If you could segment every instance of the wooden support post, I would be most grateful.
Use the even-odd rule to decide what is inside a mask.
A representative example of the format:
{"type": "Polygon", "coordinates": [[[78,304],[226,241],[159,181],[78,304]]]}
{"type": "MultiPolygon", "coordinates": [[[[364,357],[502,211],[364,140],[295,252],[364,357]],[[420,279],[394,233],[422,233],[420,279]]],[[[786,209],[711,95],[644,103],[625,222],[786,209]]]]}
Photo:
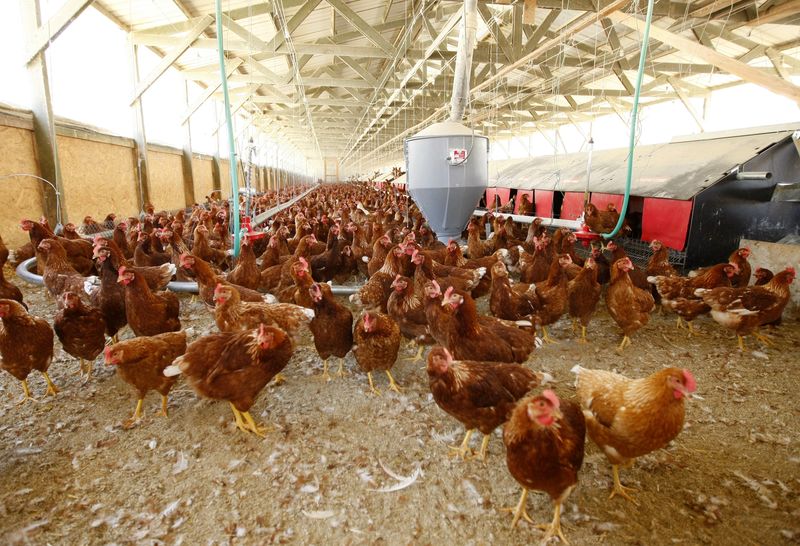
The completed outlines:
{"type": "MultiPolygon", "coordinates": [[[[183,181],[183,189],[186,207],[191,207],[196,200],[194,186],[192,159],[191,130],[191,122],[188,121],[183,127],[184,133],[184,138],[181,157],[183,181]]],[[[185,91],[184,96],[186,105],[188,106],[189,93],[188,92],[188,81],[186,81],[184,88],[185,91]]]]}
{"type": "MultiPolygon", "coordinates": [[[[146,204],[150,203],[150,187],[148,157],[146,134],[143,113],[143,109],[141,101],[137,101],[132,105],[135,125],[134,144],[135,170],[138,184],[137,193],[138,204],[140,212],[144,212],[146,204]]],[[[134,86],[138,86],[139,78],[138,46],[131,43],[130,55],[134,81],[134,86]]]]}
{"type": "MultiPolygon", "coordinates": [[[[31,59],[27,67],[31,83],[34,138],[36,157],[40,176],[54,184],[56,189],[42,183],[43,211],[51,226],[56,226],[58,211],[56,191],[60,194],[61,204],[61,217],[63,224],[68,221],[66,213],[65,201],[58,155],[54,119],[51,101],[46,57],[39,50],[31,59]]],[[[41,23],[40,0],[19,3],[29,43],[28,48],[34,48],[36,35],[41,23]]]]}

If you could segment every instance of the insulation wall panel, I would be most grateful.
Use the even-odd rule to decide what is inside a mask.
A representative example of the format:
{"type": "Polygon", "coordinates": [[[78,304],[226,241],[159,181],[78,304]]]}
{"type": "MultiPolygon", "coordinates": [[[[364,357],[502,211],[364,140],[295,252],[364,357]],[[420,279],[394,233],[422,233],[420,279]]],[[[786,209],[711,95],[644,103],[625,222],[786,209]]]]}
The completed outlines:
{"type": "MultiPolygon", "coordinates": [[[[30,177],[15,177],[0,179],[0,203],[4,204],[0,212],[0,234],[8,248],[15,249],[29,241],[28,234],[19,228],[20,219],[27,218],[38,220],[43,212],[42,188],[43,182],[30,177]]],[[[0,176],[11,174],[27,174],[40,175],[35,158],[33,134],[31,130],[14,127],[0,126],[0,176]]]]}
{"type": "Polygon", "coordinates": [[[223,200],[224,199],[228,199],[231,194],[230,164],[229,160],[220,160],[220,187],[223,200]]]}
{"type": "Polygon", "coordinates": [[[201,203],[205,202],[206,198],[213,189],[213,181],[212,160],[197,157],[193,157],[192,161],[193,171],[193,176],[195,191],[195,198],[197,202],[201,203]]]}
{"type": "Polygon", "coordinates": [[[177,154],[150,150],[148,154],[150,181],[150,199],[157,210],[172,210],[181,209],[185,206],[183,183],[183,174],[181,162],[181,156],[177,154]]]}
{"type": "Polygon", "coordinates": [[[114,212],[119,216],[138,215],[139,210],[137,197],[138,185],[135,175],[134,156],[132,147],[63,136],[57,136],[57,142],[62,174],[66,209],[69,220],[79,225],[85,215],[90,215],[100,222],[109,212],[114,212]]]}

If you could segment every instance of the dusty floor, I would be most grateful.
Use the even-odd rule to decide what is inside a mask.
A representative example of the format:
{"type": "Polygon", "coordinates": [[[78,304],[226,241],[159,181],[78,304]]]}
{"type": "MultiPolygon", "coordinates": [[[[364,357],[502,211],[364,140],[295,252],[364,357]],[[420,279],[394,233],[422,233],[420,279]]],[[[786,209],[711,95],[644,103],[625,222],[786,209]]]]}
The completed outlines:
{"type": "MultiPolygon", "coordinates": [[[[381,398],[368,394],[366,376],[357,371],[351,354],[347,359],[350,376],[325,384],[317,378],[322,366],[308,339],[286,369],[287,383],[263,390],[252,414],[274,428],[264,440],[237,432],[227,404],[200,401],[185,383],[179,383],[171,396],[169,419],[153,416],[160,402],[155,392],[146,401],[147,418],[133,430],[123,430],[120,423],[134,411],[134,392],[98,360],[96,376],[86,385],[74,373],[78,364],[58,347],[50,373],[63,392],[45,400],[42,376],[32,375],[31,387],[39,402],[16,407],[21,385],[5,372],[0,376],[0,544],[166,543],[205,544],[318,543],[345,544],[526,544],[538,541],[542,533],[526,522],[511,531],[510,516],[500,508],[516,504],[520,488],[507,472],[501,436],[492,439],[488,464],[450,460],[447,445],[460,442],[464,430],[433,403],[421,363],[398,362],[395,375],[404,388],[402,396],[385,390],[385,377],[380,377],[381,398]],[[415,482],[401,491],[379,491],[401,483],[382,467],[404,479],[420,471],[415,482]]],[[[800,335],[797,319],[787,320],[774,334],[775,347],[754,346],[745,355],[736,350],[734,337],[706,318],[697,321],[706,336],[687,340],[670,317],[656,316],[621,358],[613,350],[620,338],[609,316],[602,310],[590,327],[591,346],[573,343],[567,319],[557,325],[553,334],[563,342],[538,350],[528,365],[554,374],[561,396],[573,395],[571,366],[601,367],[640,377],[668,364],[690,368],[696,376],[702,398],[688,406],[686,429],[669,448],[643,458],[622,474],[623,482],[639,489],[640,508],[618,498],[609,501],[610,466],[590,442],[579,482],[564,511],[564,531],[573,544],[783,544],[800,542],[800,404],[797,397],[800,335]]],[[[198,336],[212,327],[209,312],[184,297],[182,319],[198,336]]],[[[52,320],[53,308],[39,287],[22,287],[34,313],[52,320]]],[[[533,494],[528,501],[529,513],[540,522],[551,519],[551,503],[543,494],[533,494]]]]}

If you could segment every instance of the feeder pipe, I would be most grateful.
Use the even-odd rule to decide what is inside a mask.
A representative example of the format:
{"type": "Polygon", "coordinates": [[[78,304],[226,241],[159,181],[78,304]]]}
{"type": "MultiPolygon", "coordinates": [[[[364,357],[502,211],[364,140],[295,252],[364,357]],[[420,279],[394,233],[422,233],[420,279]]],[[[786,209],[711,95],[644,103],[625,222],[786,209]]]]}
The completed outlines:
{"type": "Polygon", "coordinates": [[[768,180],[772,178],[772,173],[767,171],[768,172],[738,172],[736,175],[736,180],[768,180]]]}
{"type": "Polygon", "coordinates": [[[233,256],[238,258],[240,251],[240,241],[241,243],[239,208],[238,170],[234,140],[234,130],[231,112],[228,85],[226,73],[223,37],[221,0],[216,0],[216,28],[218,47],[220,73],[223,92],[225,113],[228,132],[228,139],[230,159],[230,170],[232,188],[233,230],[234,239],[233,256]]]}
{"type": "Polygon", "coordinates": [[[473,53],[475,45],[477,29],[477,0],[464,0],[464,11],[459,36],[459,43],[454,74],[453,94],[451,100],[451,111],[449,120],[453,122],[461,122],[468,99],[468,95],[470,88],[470,78],[473,53]]]}
{"type": "Polygon", "coordinates": [[[617,235],[623,224],[629,203],[633,166],[636,130],[638,117],[638,111],[640,95],[647,52],[654,5],[654,0],[648,0],[646,19],[641,49],[631,117],[629,140],[629,152],[628,156],[626,185],[623,202],[618,221],[612,232],[601,235],[606,240],[610,239],[617,235]]]}

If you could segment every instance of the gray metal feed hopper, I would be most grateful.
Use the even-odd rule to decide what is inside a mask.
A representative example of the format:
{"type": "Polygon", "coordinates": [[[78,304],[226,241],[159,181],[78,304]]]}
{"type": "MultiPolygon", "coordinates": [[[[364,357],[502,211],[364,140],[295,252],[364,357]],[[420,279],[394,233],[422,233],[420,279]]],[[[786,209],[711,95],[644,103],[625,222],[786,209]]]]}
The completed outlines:
{"type": "Polygon", "coordinates": [[[458,239],[486,189],[488,181],[488,137],[474,134],[472,130],[457,122],[446,121],[432,125],[404,141],[404,148],[406,163],[408,191],[421,210],[440,241],[447,243],[449,239],[458,239]]]}

